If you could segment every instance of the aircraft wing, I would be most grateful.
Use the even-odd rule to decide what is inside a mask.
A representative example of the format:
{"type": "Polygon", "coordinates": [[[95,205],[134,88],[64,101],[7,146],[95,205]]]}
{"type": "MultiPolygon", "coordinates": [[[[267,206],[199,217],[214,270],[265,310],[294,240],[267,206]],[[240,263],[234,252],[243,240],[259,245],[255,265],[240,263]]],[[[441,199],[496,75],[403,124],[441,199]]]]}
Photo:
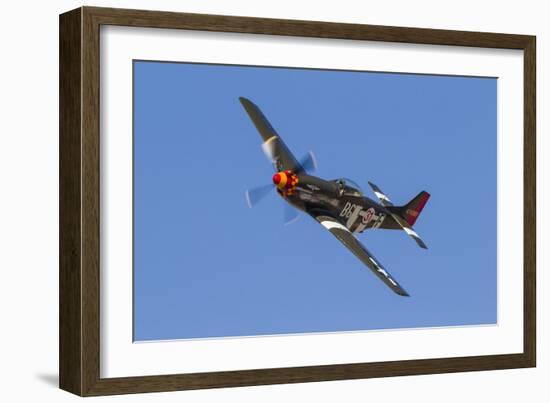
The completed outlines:
{"type": "Polygon", "coordinates": [[[348,229],[332,216],[325,212],[317,210],[308,211],[308,213],[339,240],[345,246],[380,279],[397,294],[403,296],[410,296],[366,248],[355,237],[348,229]]]}
{"type": "Polygon", "coordinates": [[[267,156],[274,165],[277,171],[290,170],[296,172],[302,172],[303,168],[277,133],[265,116],[261,111],[258,106],[246,98],[240,96],[239,100],[263,139],[262,148],[267,156]]]}

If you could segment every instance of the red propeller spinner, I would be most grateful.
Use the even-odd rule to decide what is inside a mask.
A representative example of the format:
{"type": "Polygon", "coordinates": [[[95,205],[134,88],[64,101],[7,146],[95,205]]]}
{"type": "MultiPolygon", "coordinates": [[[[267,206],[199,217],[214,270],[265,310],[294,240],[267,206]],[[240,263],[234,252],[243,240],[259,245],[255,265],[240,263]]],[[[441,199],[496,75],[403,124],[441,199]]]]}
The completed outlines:
{"type": "Polygon", "coordinates": [[[274,184],[283,194],[287,195],[291,195],[296,188],[299,181],[298,176],[289,170],[285,171],[280,171],[273,175],[272,179],[274,184]]]}

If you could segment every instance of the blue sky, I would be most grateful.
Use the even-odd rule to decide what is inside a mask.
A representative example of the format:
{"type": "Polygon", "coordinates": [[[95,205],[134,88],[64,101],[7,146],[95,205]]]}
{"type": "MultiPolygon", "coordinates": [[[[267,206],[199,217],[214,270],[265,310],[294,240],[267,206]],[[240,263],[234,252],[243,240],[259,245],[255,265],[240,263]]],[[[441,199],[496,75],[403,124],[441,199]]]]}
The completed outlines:
{"type": "Polygon", "coordinates": [[[482,78],[171,63],[136,61],[134,65],[134,337],[136,341],[172,339],[484,324],[496,323],[496,79],[482,78]],[[244,200],[245,189],[270,182],[273,170],[261,150],[259,135],[237,99],[243,95],[258,105],[298,159],[312,149],[318,159],[318,176],[328,179],[348,176],[360,184],[367,196],[373,198],[366,181],[375,182],[396,204],[403,204],[423,189],[433,195],[414,227],[430,248],[422,251],[403,231],[366,231],[358,237],[412,296],[405,298],[395,295],[319,224],[303,213],[296,223],[283,227],[283,203],[274,192],[255,208],[249,209],[244,200]]]}

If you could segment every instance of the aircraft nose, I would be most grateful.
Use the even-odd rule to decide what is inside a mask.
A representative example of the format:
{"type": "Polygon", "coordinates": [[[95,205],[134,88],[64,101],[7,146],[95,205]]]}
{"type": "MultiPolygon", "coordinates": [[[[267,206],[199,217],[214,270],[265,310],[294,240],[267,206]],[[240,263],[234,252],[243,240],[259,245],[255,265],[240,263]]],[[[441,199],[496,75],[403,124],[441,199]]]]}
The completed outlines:
{"type": "Polygon", "coordinates": [[[279,173],[275,173],[277,174],[274,174],[272,178],[273,182],[277,187],[281,181],[281,174],[279,173]]]}

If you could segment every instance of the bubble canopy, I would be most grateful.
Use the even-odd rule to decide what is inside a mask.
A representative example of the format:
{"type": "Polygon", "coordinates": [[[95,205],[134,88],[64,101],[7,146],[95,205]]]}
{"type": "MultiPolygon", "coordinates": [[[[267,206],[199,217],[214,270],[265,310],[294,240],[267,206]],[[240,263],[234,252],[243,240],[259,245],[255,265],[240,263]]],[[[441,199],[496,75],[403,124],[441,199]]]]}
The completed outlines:
{"type": "Polygon", "coordinates": [[[363,192],[360,186],[354,181],[348,178],[340,178],[335,180],[333,180],[337,183],[342,186],[343,192],[344,194],[354,196],[360,197],[363,196],[363,192]]]}

